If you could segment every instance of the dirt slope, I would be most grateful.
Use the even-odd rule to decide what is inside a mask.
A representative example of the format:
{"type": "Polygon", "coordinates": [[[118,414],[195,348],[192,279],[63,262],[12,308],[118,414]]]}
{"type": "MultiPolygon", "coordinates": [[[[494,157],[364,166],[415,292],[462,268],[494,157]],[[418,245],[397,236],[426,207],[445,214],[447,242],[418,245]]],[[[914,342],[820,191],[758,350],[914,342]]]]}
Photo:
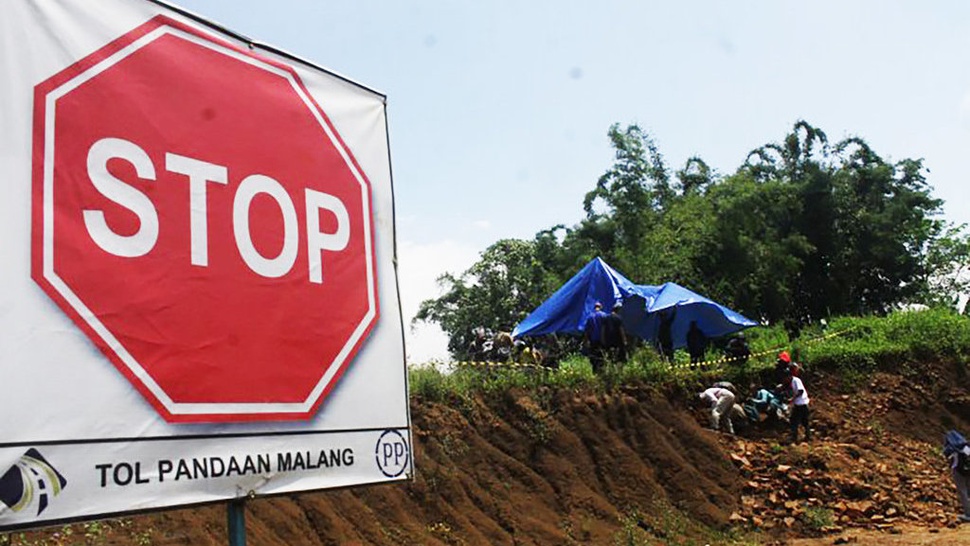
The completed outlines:
{"type": "MultiPolygon", "coordinates": [[[[955,529],[956,496],[940,457],[938,443],[945,428],[970,428],[970,397],[961,367],[942,365],[859,378],[852,383],[809,369],[804,379],[813,399],[815,439],[811,444],[783,446],[784,431],[756,425],[735,438],[703,429],[708,420],[702,409],[687,407],[688,392],[662,393],[649,386],[627,387],[608,393],[559,391],[511,392],[492,400],[459,398],[443,404],[414,399],[412,406],[417,475],[413,483],[254,500],[247,504],[248,545],[415,544],[644,544],[728,543],[736,539],[759,543],[788,543],[801,536],[799,544],[886,543],[909,536],[915,544],[948,544],[970,540],[970,527],[955,529]]],[[[2,537],[0,544],[95,544],[226,545],[224,505],[133,517],[92,525],[2,537]]]]}

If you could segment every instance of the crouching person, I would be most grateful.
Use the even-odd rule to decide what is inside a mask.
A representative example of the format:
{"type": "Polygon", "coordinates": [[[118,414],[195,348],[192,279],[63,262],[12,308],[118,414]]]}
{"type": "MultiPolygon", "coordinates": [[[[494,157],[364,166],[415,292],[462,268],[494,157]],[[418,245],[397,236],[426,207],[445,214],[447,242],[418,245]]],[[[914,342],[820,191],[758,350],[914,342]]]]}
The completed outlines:
{"type": "Polygon", "coordinates": [[[723,428],[730,434],[734,435],[734,428],[731,419],[731,413],[734,408],[736,396],[730,390],[721,387],[711,387],[698,394],[700,400],[711,406],[711,415],[712,421],[711,426],[713,430],[720,430],[723,428]]]}

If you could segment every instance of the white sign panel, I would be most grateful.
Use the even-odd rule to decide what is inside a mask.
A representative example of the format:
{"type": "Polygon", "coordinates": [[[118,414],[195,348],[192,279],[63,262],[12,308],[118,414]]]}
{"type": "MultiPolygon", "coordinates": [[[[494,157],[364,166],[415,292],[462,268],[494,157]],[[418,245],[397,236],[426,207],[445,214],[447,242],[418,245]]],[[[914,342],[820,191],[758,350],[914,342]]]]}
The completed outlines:
{"type": "Polygon", "coordinates": [[[384,96],[310,64],[236,37],[198,18],[149,0],[6,0],[0,22],[0,229],[0,382],[5,387],[0,406],[0,529],[14,529],[139,510],[262,495],[405,480],[413,473],[402,324],[394,263],[393,208],[384,96]]]}

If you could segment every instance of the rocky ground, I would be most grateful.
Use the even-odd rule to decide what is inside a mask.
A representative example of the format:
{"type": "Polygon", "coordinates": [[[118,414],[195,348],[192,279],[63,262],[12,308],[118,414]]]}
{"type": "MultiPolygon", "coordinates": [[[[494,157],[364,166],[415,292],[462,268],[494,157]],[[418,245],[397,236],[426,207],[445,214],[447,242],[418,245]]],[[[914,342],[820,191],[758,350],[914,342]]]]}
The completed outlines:
{"type": "MultiPolygon", "coordinates": [[[[745,431],[746,437],[718,437],[745,481],[739,509],[731,515],[731,520],[740,526],[768,530],[781,528],[785,536],[833,535],[832,544],[843,534],[858,544],[861,531],[876,531],[884,534],[873,539],[881,543],[908,532],[915,545],[914,533],[925,532],[930,540],[947,541],[939,535],[946,529],[956,529],[957,497],[940,450],[943,432],[952,426],[964,430],[970,407],[965,378],[956,367],[930,367],[855,377],[850,385],[845,378],[817,374],[812,396],[814,440],[785,446],[784,422],[774,427],[764,424],[745,431]]],[[[956,533],[970,545],[970,528],[956,533]]]]}

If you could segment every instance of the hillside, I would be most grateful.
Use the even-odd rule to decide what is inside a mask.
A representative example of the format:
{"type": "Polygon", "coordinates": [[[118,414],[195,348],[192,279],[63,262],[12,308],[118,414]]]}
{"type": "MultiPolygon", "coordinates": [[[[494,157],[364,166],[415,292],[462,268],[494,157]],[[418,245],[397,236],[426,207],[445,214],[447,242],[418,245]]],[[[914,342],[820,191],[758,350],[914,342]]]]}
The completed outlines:
{"type": "MultiPolygon", "coordinates": [[[[970,395],[963,366],[932,364],[848,379],[811,369],[804,377],[813,399],[815,439],[810,444],[784,445],[785,431],[756,425],[733,437],[706,430],[707,412],[688,403],[694,384],[663,392],[649,385],[619,387],[605,393],[589,390],[519,390],[492,397],[456,397],[442,404],[415,398],[412,404],[417,476],[410,484],[257,499],[246,504],[249,545],[410,544],[783,544],[799,538],[799,544],[872,543],[948,544],[970,541],[970,526],[953,526],[958,501],[937,447],[943,431],[950,427],[970,430],[970,395]]],[[[94,544],[225,545],[225,506],[209,506],[5,536],[0,544],[94,544]]]]}

